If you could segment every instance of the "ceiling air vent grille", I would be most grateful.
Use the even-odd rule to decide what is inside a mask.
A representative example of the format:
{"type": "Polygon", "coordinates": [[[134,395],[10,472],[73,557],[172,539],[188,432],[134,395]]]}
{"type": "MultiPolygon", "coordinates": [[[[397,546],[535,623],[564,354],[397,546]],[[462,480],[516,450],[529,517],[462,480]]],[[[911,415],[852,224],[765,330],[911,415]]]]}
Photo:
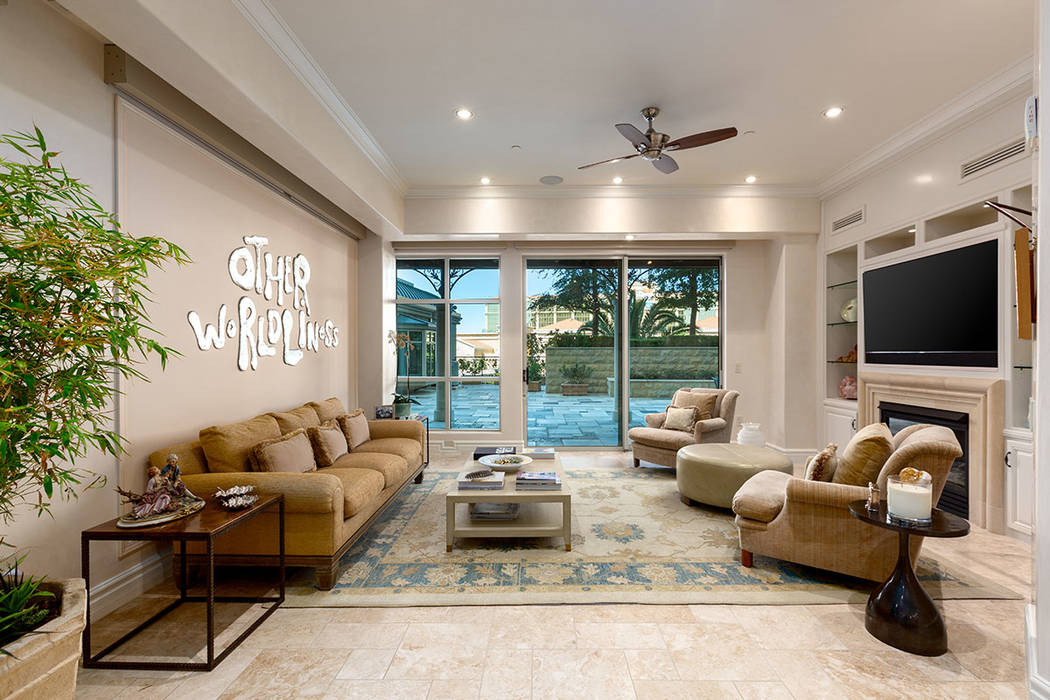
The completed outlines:
{"type": "Polygon", "coordinates": [[[841,217],[831,223],[831,230],[833,233],[862,222],[864,221],[864,209],[862,208],[841,217]]]}
{"type": "Polygon", "coordinates": [[[967,178],[1025,152],[1027,143],[1023,137],[990,153],[985,154],[962,164],[960,170],[961,178],[967,178]]]}

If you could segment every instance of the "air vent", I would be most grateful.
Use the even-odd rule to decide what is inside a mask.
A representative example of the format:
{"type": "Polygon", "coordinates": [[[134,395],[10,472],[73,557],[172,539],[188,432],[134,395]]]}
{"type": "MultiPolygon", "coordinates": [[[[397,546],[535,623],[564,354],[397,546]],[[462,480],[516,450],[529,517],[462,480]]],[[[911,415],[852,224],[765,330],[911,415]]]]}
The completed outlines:
{"type": "Polygon", "coordinates": [[[990,153],[985,154],[962,164],[960,170],[960,176],[964,179],[1001,163],[1013,157],[1024,153],[1026,149],[1026,140],[1021,138],[990,153]]]}
{"type": "Polygon", "coordinates": [[[864,222],[864,209],[861,208],[842,217],[832,222],[831,229],[833,233],[854,225],[864,222]]]}

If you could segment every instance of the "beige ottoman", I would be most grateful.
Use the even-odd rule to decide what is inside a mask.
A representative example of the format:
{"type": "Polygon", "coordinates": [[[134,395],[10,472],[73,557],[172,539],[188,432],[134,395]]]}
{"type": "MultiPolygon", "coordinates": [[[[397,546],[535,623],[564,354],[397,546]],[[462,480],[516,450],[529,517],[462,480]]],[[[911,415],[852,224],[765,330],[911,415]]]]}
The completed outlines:
{"type": "Polygon", "coordinates": [[[690,505],[696,502],[730,509],[735,492],[753,475],[766,470],[776,470],[790,475],[794,472],[791,460],[779,452],[763,447],[725,443],[691,444],[678,450],[676,458],[677,484],[683,502],[690,505]]]}

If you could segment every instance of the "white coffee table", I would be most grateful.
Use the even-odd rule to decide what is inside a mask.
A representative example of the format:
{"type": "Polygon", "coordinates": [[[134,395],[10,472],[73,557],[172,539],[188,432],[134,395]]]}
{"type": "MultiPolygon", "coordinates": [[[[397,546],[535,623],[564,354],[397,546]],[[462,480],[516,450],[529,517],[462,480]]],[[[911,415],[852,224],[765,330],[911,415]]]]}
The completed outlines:
{"type": "MultiPolygon", "coordinates": [[[[562,489],[557,491],[518,491],[515,487],[515,472],[507,472],[503,489],[497,490],[453,490],[446,495],[446,551],[451,553],[456,537],[495,538],[562,537],[566,551],[571,551],[571,491],[557,456],[554,460],[536,460],[525,469],[531,471],[554,471],[562,477],[562,489]],[[520,503],[519,515],[515,520],[470,520],[469,509],[471,503],[520,503]]],[[[464,469],[474,468],[476,463],[469,458],[464,469]]]]}

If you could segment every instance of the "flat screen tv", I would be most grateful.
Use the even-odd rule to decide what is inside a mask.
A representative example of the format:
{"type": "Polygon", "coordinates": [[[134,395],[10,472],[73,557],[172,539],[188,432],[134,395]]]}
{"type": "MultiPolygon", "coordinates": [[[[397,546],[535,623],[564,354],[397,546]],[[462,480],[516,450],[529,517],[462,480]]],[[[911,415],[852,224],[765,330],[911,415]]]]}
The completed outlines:
{"type": "Polygon", "coordinates": [[[865,272],[862,279],[865,359],[868,364],[899,364],[977,367],[996,367],[998,360],[998,241],[989,241],[865,272]]]}

